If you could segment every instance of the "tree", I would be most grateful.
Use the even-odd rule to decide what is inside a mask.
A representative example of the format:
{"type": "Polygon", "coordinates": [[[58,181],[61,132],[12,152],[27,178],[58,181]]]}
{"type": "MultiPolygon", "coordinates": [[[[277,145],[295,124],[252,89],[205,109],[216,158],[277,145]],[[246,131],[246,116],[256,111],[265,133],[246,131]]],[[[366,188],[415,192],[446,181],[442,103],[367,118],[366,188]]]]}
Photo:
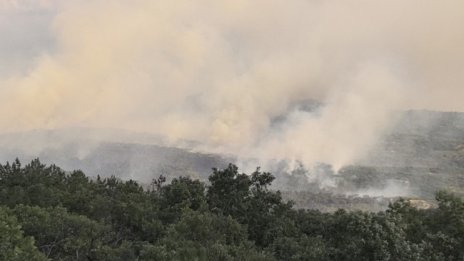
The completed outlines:
{"type": "Polygon", "coordinates": [[[172,180],[171,184],[164,186],[159,189],[160,193],[160,200],[161,208],[164,209],[162,218],[165,223],[170,224],[179,220],[184,209],[198,210],[206,207],[205,185],[201,182],[197,180],[193,180],[187,177],[180,177],[172,180]]]}
{"type": "Polygon", "coordinates": [[[35,237],[37,247],[49,258],[64,260],[86,260],[91,259],[100,248],[111,241],[111,234],[109,227],[87,218],[88,217],[68,213],[66,209],[60,207],[54,208],[44,208],[18,205],[13,211],[26,234],[35,237]]]}
{"type": "Polygon", "coordinates": [[[248,200],[250,196],[251,179],[245,174],[238,174],[238,167],[230,163],[227,168],[222,170],[213,169],[213,174],[208,178],[211,184],[208,189],[207,198],[208,205],[212,212],[227,216],[231,216],[236,218],[240,218],[246,215],[249,208],[248,204],[248,200]]]}
{"type": "Polygon", "coordinates": [[[208,189],[207,197],[210,210],[214,213],[232,217],[248,227],[249,239],[253,240],[259,247],[267,247],[277,236],[288,236],[295,232],[295,228],[291,221],[285,217],[291,212],[292,204],[283,202],[280,192],[274,192],[267,189],[274,179],[271,173],[261,172],[259,168],[249,176],[245,174],[239,174],[237,166],[230,164],[227,169],[221,170],[213,169],[213,173],[209,179],[211,183],[208,189]]]}
{"type": "Polygon", "coordinates": [[[247,240],[247,235],[246,228],[232,218],[205,212],[194,211],[187,209],[183,212],[181,219],[177,223],[170,226],[166,237],[161,240],[156,246],[148,246],[142,251],[141,260],[228,260],[272,260],[270,257],[256,251],[253,244],[247,240]]]}
{"type": "Polygon", "coordinates": [[[37,261],[48,260],[42,253],[40,253],[34,245],[34,241],[32,237],[24,236],[21,227],[18,223],[16,219],[10,212],[10,211],[3,207],[0,207],[0,260],[22,261],[25,260],[37,261]]]}

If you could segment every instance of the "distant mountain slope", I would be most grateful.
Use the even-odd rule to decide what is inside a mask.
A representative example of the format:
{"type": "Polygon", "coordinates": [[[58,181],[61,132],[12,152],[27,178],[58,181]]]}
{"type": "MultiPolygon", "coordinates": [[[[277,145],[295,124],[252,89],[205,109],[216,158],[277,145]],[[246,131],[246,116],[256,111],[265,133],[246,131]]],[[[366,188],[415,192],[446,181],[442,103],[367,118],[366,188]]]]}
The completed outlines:
{"type": "MultiPolygon", "coordinates": [[[[317,173],[303,169],[286,174],[285,168],[265,169],[277,176],[275,188],[291,191],[309,191],[313,193],[325,193],[392,197],[397,196],[408,196],[430,199],[438,189],[448,189],[460,193],[464,184],[464,113],[450,112],[408,111],[400,114],[397,124],[371,152],[367,158],[351,166],[346,166],[336,173],[330,170],[330,166],[322,166],[317,173]],[[311,175],[322,175],[329,180],[331,185],[321,188],[320,179],[314,179],[311,183],[311,175]]],[[[205,180],[213,167],[223,168],[230,162],[235,162],[234,158],[191,151],[187,149],[175,148],[159,145],[164,144],[162,138],[154,135],[115,130],[75,129],[66,130],[36,131],[0,135],[0,162],[11,161],[17,157],[26,162],[38,156],[44,163],[54,163],[68,170],[81,169],[89,175],[116,176],[125,179],[133,178],[147,183],[161,174],[171,177],[186,175],[205,180]]]]}
{"type": "Polygon", "coordinates": [[[464,151],[464,113],[450,112],[409,111],[403,113],[395,127],[382,142],[382,143],[371,152],[369,157],[362,162],[365,164],[375,166],[400,167],[419,167],[452,169],[464,167],[464,162],[461,156],[464,151]]]}
{"type": "Polygon", "coordinates": [[[157,145],[155,143],[163,143],[159,137],[147,134],[134,133],[116,130],[104,130],[81,129],[75,130],[36,131],[21,133],[16,133],[0,135],[0,162],[11,161],[17,157],[22,161],[26,162],[38,157],[43,163],[59,165],[66,170],[80,169],[89,175],[114,176],[124,179],[134,179],[144,182],[150,182],[152,178],[164,175],[170,179],[177,176],[186,175],[196,178],[205,179],[210,174],[213,167],[227,167],[227,162],[234,161],[223,156],[192,152],[188,150],[157,145]]]}
{"type": "Polygon", "coordinates": [[[370,156],[358,164],[374,168],[377,173],[376,176],[391,179],[401,180],[408,183],[413,195],[424,197],[433,197],[435,191],[444,188],[459,192],[464,185],[464,113],[450,112],[415,111],[404,112],[395,127],[376,148],[371,151],[370,156]]]}

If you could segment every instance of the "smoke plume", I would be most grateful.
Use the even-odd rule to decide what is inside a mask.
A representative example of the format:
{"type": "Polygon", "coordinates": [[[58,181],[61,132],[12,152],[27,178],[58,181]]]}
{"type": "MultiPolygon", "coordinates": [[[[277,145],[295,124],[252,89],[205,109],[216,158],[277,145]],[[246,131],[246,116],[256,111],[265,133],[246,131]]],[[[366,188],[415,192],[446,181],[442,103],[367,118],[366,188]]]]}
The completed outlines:
{"type": "MultiPolygon", "coordinates": [[[[262,159],[288,159],[305,163],[326,162],[338,167],[361,158],[392,123],[394,111],[406,109],[464,110],[464,26],[464,2],[459,0],[434,1],[404,0],[377,1],[361,0],[334,1],[300,0],[285,1],[281,0],[198,0],[154,1],[146,0],[16,1],[2,0],[0,6],[0,22],[5,24],[6,17],[14,16],[25,22],[35,10],[45,10],[51,21],[46,27],[50,32],[53,46],[36,53],[24,61],[25,70],[19,68],[0,75],[0,130],[4,132],[81,127],[125,129],[162,135],[174,144],[185,140],[198,142],[199,149],[262,159]],[[321,104],[316,110],[304,108],[309,101],[321,104]]],[[[13,34],[0,25],[1,38],[7,39],[13,34]]],[[[12,51],[0,50],[1,55],[12,51]]]]}

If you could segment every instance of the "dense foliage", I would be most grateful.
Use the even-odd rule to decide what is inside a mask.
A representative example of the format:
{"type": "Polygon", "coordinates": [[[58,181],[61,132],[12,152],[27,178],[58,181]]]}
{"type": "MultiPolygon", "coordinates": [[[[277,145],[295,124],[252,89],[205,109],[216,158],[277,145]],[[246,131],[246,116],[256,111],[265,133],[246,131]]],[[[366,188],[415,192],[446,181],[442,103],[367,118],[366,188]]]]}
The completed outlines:
{"type": "Polygon", "coordinates": [[[283,201],[280,193],[268,189],[274,178],[270,173],[258,170],[250,175],[241,174],[233,164],[222,170],[214,169],[208,184],[186,177],[176,178],[167,185],[163,176],[153,181],[147,189],[134,181],[122,181],[116,178],[89,178],[80,171],[67,173],[55,166],[46,166],[35,160],[23,167],[18,160],[11,164],[0,165],[0,260],[246,260],[462,260],[464,256],[464,200],[444,191],[437,193],[438,208],[421,210],[415,208],[406,200],[399,200],[389,206],[388,210],[377,213],[339,210],[333,213],[323,213],[313,210],[295,210],[291,203],[283,201]]]}

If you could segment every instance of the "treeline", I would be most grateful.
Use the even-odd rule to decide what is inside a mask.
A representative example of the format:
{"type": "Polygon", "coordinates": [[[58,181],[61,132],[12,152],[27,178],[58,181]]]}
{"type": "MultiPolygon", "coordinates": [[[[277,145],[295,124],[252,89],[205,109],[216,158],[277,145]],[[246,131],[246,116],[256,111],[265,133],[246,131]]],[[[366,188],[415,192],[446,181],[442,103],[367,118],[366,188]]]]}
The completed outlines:
{"type": "Polygon", "coordinates": [[[407,200],[399,200],[389,206],[388,210],[377,213],[339,210],[333,213],[323,213],[313,210],[298,210],[293,208],[291,202],[284,202],[279,192],[268,190],[274,178],[270,173],[257,171],[249,175],[240,173],[234,164],[222,170],[214,169],[207,184],[185,177],[177,178],[167,185],[163,176],[153,181],[148,190],[135,181],[122,181],[116,178],[89,178],[80,171],[67,173],[55,166],[46,166],[35,160],[23,167],[18,160],[11,164],[0,165],[0,260],[346,260],[462,260],[464,256],[464,203],[462,199],[445,192],[437,193],[438,208],[422,210],[412,207],[407,200]]]}

